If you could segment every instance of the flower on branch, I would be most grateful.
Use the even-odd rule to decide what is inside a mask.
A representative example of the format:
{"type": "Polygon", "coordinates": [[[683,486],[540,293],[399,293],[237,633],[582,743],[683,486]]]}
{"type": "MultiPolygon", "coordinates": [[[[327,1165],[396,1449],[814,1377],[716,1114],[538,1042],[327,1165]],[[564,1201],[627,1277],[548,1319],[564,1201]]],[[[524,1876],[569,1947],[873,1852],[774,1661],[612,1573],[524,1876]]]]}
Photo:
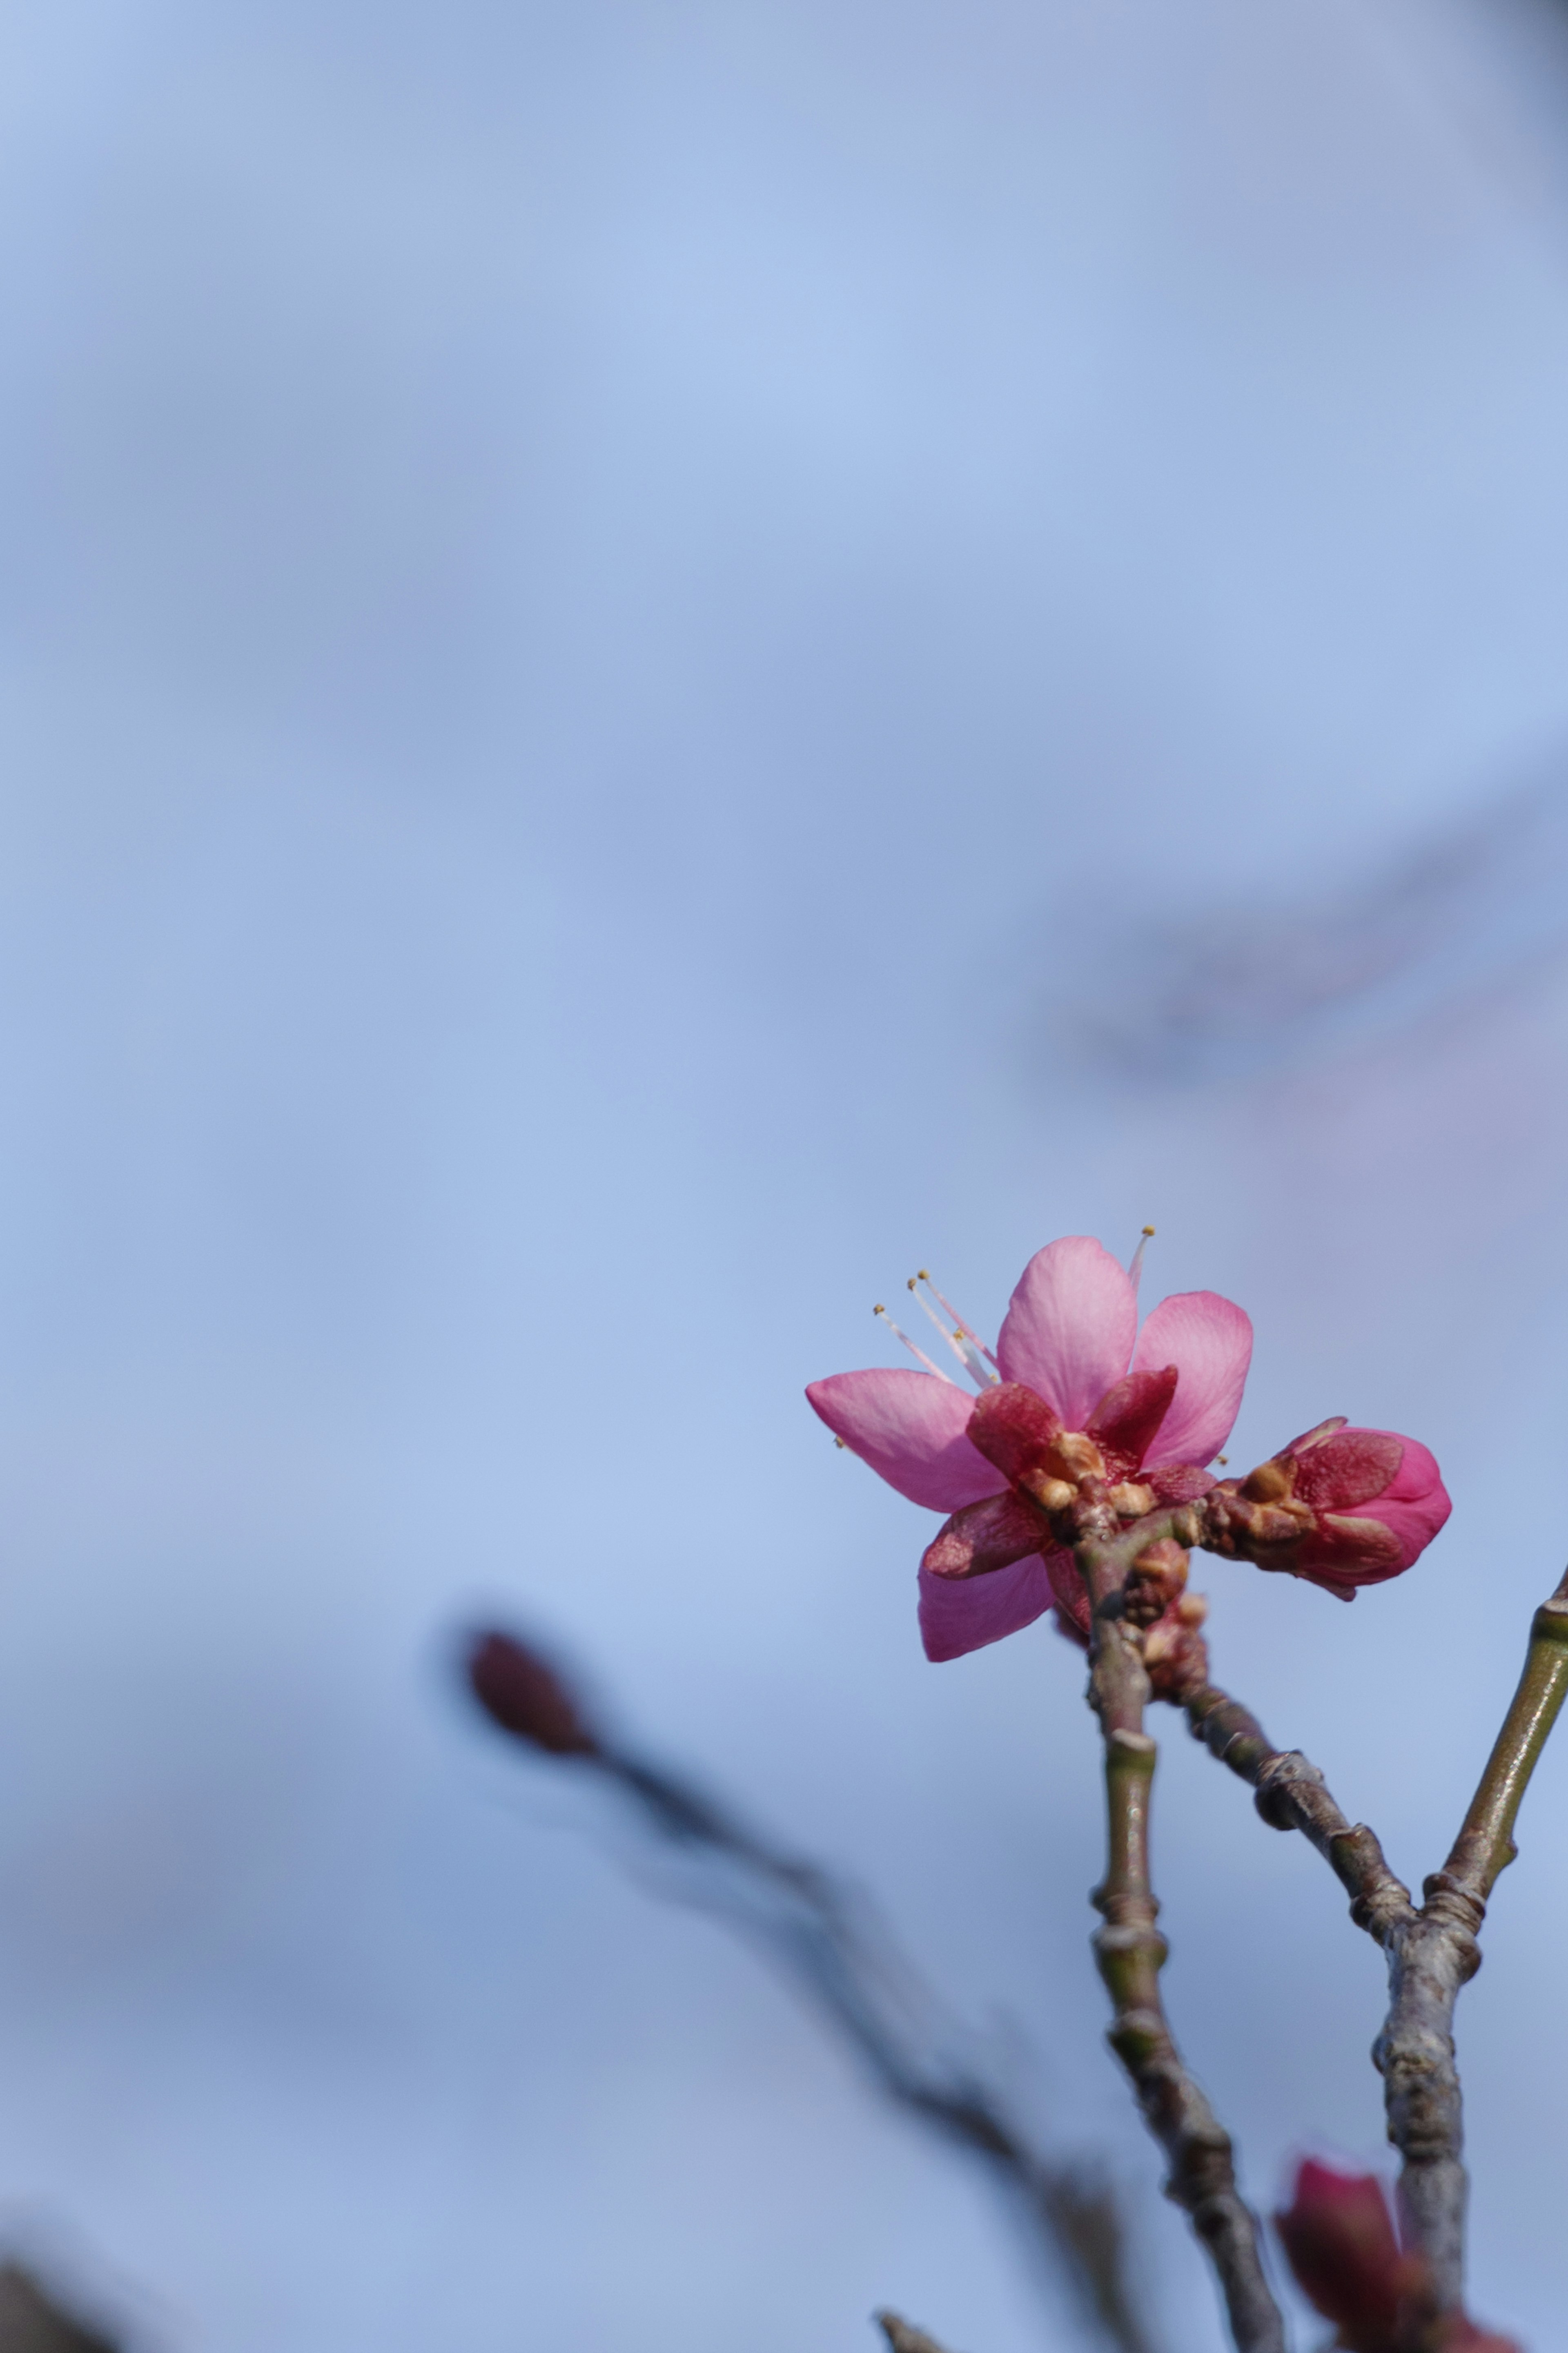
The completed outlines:
{"type": "Polygon", "coordinates": [[[1210,1498],[1208,1542],[1218,1550],[1237,1553],[1267,1568],[1287,1570],[1351,1600],[1359,1586],[1387,1580],[1408,1568],[1445,1524],[1452,1508],[1433,1455],[1417,1441],[1391,1432],[1347,1427],[1344,1417],[1334,1417],[1307,1432],[1238,1482],[1226,1482],[1210,1498]]]}
{"type": "Polygon", "coordinates": [[[1339,2331],[1333,2344],[1344,2353],[1397,2353],[1417,2345],[1435,2353],[1520,2353],[1513,2341],[1483,2330],[1462,2314],[1439,2318],[1434,2307],[1427,2265],[1419,2253],[1401,2248],[1383,2186],[1376,2177],[1345,2174],[1309,2158],[1298,2169],[1291,2205],[1274,2219],[1296,2282],[1315,2310],[1339,2331]]]}
{"type": "Polygon", "coordinates": [[[1237,1305],[1206,1291],[1167,1297],[1139,1329],[1135,1279],[1091,1237],[1067,1237],[1032,1257],[1015,1291],[993,1354],[958,1317],[945,1338],[979,1397],[923,1358],[927,1371],[877,1369],[839,1374],[812,1384],[806,1393],[814,1409],[841,1440],[908,1499],[950,1515],[924,1554],[921,1577],[921,1624],[928,1657],[952,1659],[1023,1628],[1056,1603],[1059,1620],[1081,1635],[1088,1628],[1087,1600],[1068,1545],[1072,1508],[1089,1493],[1129,1525],[1158,1506],[1201,1497],[1214,1483],[1205,1468],[1226,1440],[1239,1406],[1252,1350],[1251,1322],[1237,1305]]]}
{"type": "Polygon", "coordinates": [[[1185,1547],[1194,1545],[1301,1577],[1342,1598],[1406,1570],[1445,1524],[1451,1507],[1433,1456],[1416,1441],[1389,1431],[1349,1428],[1342,1416],[1320,1423],[1242,1479],[1216,1482],[1208,1467],[1231,1431],[1251,1358],[1252,1324],[1239,1306],[1207,1291],[1168,1297],[1138,1329],[1137,1280],[1089,1237],[1065,1237],[1032,1257],[1014,1293],[994,1352],[934,1290],[945,1323],[910,1279],[910,1287],[972,1387],[964,1387],[899,1332],[924,1370],[858,1370],[811,1383],[807,1399],[838,1439],[910,1500],[949,1515],[921,1558],[920,1619],[928,1657],[952,1659],[1025,1627],[1054,1605],[1061,1630],[1087,1641],[1089,1606],[1072,1548],[1087,1535],[1099,1541],[1163,1511],[1128,1594],[1156,1696],[1180,1700],[1202,1676],[1203,1601],[1184,1593],[1185,1547]],[[1178,1579],[1167,1556],[1152,1567],[1158,1545],[1183,1559],[1178,1579]]]}

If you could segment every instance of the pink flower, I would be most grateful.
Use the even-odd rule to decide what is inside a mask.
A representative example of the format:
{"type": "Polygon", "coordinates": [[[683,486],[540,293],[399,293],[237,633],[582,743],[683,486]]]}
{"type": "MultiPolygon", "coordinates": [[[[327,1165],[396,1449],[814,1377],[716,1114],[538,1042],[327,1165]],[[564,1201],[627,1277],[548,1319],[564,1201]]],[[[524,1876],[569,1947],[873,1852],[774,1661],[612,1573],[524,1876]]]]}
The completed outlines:
{"type": "Polygon", "coordinates": [[[1291,2206],[1274,2219],[1296,2282],[1318,2313],[1336,2326],[1335,2345],[1346,2353],[1396,2353],[1402,2327],[1426,2323],[1420,2341],[1442,2346],[1443,2353],[1520,2353],[1511,2341],[1482,2330],[1463,2315],[1454,2315],[1444,2326],[1434,2321],[1427,2267],[1420,2253],[1401,2249],[1383,2187],[1374,2176],[1347,2175],[1308,2158],[1298,2170],[1291,2206]]]}
{"type": "Polygon", "coordinates": [[[1085,1597],[1069,1552],[1054,1543],[1047,1515],[1088,1476],[1105,1482],[1115,1508],[1132,1520],[1163,1501],[1187,1500],[1213,1484],[1203,1470],[1226,1440],[1239,1405],[1253,1345],[1249,1318],[1235,1304],[1208,1292],[1170,1296],[1138,1327],[1135,1280],[1090,1237],[1066,1237],[1037,1251],[1018,1281],[993,1356],[958,1317],[947,1342],[981,1387],[979,1398],[931,1366],[929,1371],[868,1370],[832,1376],[807,1388],[808,1401],[837,1436],[909,1500],[951,1515],[923,1556],[920,1624],[931,1660],[954,1658],[1026,1626],[1052,1605],[1082,1632],[1088,1627],[1085,1597]]]}
{"type": "Polygon", "coordinates": [[[1224,1544],[1267,1567],[1286,1569],[1351,1600],[1359,1586],[1387,1580],[1408,1568],[1445,1524],[1452,1508],[1435,1460],[1420,1442],[1386,1431],[1351,1428],[1336,1416],[1297,1439],[1240,1482],[1226,1482],[1210,1505],[1217,1525],[1229,1539],[1224,1544]]]}

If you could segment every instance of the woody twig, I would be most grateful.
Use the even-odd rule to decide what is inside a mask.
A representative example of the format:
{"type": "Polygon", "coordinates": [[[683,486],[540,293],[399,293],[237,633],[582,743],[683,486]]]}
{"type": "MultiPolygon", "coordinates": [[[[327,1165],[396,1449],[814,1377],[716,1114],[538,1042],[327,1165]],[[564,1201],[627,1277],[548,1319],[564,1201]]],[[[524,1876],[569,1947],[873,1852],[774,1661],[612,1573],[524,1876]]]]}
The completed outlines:
{"type": "Polygon", "coordinates": [[[1164,2012],[1159,1976],[1169,1949],[1158,1927],[1149,1855],[1150,1801],[1158,1750],[1143,1726],[1152,1685],[1139,1634],[1124,1620],[1135,1562],[1149,1547],[1147,1529],[1121,1538],[1086,1537],[1075,1549],[1091,1609],[1089,1698],[1104,1738],[1108,1819],[1108,1868],[1094,1901],[1105,1922],[1094,1939],[1097,1962],[1115,2010],[1109,2039],[1131,2082],[1144,2118],[1169,2161],[1166,2193],[1185,2211],[1213,2264],[1238,2353],[1285,2353],[1282,2318],[1262,2266],[1258,2223],[1237,2190],[1232,2142],[1181,2058],[1164,2012]]]}
{"type": "Polygon", "coordinates": [[[1409,2323],[1411,2344],[1416,2350],[1464,2306],[1464,2231],[1468,2185],[1463,2162],[1463,2109],[1452,2030],[1457,1994],[1480,1966],[1479,1934],[1496,1879],[1516,1853],[1512,1831],[1522,1798],[1568,1692],[1568,1579],[1535,1613],[1523,1672],[1463,1823],[1444,1867],[1426,1880],[1419,1909],[1390,1868],[1372,1831],[1345,1818],[1315,1767],[1298,1752],[1277,1751],[1251,1713],[1210,1683],[1183,1696],[1191,1728],[1213,1753],[1255,1788],[1258,1810],[1274,1828],[1299,1828],[1327,1859],[1351,1896],[1351,1916],[1384,1948],[1389,1968],[1390,2008],[1373,2053],[1384,2083],[1389,2137],[1402,2155],[1401,2201],[1411,2238],[1426,2263],[1430,2292],[1409,2323]]]}

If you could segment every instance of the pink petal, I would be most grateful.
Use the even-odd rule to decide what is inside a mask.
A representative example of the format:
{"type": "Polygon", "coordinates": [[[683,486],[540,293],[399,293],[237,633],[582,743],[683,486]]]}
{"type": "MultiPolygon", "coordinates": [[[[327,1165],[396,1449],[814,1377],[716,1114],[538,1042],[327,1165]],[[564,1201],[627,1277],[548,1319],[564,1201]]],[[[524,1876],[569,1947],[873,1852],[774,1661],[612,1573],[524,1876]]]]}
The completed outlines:
{"type": "Polygon", "coordinates": [[[953,1659],[987,1645],[1027,1626],[1050,1608],[1053,1599],[1051,1581],[1044,1559],[1036,1554],[992,1574],[961,1581],[921,1573],[919,1617],[927,1658],[936,1662],[953,1659]]]}
{"type": "Polygon", "coordinates": [[[1351,1512],[1382,1495],[1394,1485],[1402,1468],[1405,1442],[1386,1432],[1346,1428],[1302,1454],[1297,1465],[1293,1493],[1315,1511],[1351,1512]]]}
{"type": "MultiPolygon", "coordinates": [[[[1126,1371],[1137,1328],[1136,1297],[1131,1279],[1121,1266],[1091,1237],[1068,1237],[1049,1244],[1033,1256],[1016,1288],[998,1339],[997,1358],[1004,1379],[1024,1383],[1047,1400],[1069,1429],[1081,1430],[1095,1405],[1126,1371]]],[[[1163,1361],[1179,1361],[1173,1350],[1163,1361]]]]}
{"type": "Polygon", "coordinates": [[[1025,1499],[1006,1491],[960,1510],[947,1520],[922,1556],[921,1571],[950,1579],[994,1574],[1037,1550],[1043,1540],[1049,1541],[1049,1528],[1042,1514],[1025,1499]]]}
{"type": "Polygon", "coordinates": [[[844,1443],[906,1498],[933,1510],[948,1513],[996,1493],[997,1472],[969,1442],[965,1432],[975,1398],[954,1385],[913,1369],[878,1368],[832,1376],[809,1385],[805,1396],[821,1419],[844,1443]]]}
{"type": "Polygon", "coordinates": [[[1401,1441],[1405,1451],[1400,1469],[1390,1487],[1376,1499],[1368,1514],[1384,1522],[1401,1543],[1406,1567],[1412,1563],[1444,1526],[1453,1509],[1434,1456],[1420,1442],[1405,1437],[1401,1441]]]}
{"type": "Polygon", "coordinates": [[[1151,1314],[1140,1333],[1132,1357],[1133,1371],[1174,1364],[1180,1375],[1174,1400],[1150,1449],[1151,1465],[1178,1462],[1207,1463],[1223,1446],[1235,1422],[1249,1366],[1253,1342],[1251,1320],[1237,1305],[1210,1292],[1169,1296],[1151,1314]]]}
{"type": "Polygon", "coordinates": [[[1447,1522],[1452,1507],[1434,1457],[1425,1446],[1400,1434],[1346,1428],[1302,1458],[1298,1485],[1320,1452],[1332,1465],[1338,1455],[1370,1467],[1373,1459],[1386,1466],[1393,1447],[1400,1449],[1397,1465],[1380,1491],[1341,1511],[1322,1511],[1317,1531],[1304,1539],[1300,1548],[1300,1573],[1336,1590],[1384,1581],[1409,1568],[1447,1522]]]}

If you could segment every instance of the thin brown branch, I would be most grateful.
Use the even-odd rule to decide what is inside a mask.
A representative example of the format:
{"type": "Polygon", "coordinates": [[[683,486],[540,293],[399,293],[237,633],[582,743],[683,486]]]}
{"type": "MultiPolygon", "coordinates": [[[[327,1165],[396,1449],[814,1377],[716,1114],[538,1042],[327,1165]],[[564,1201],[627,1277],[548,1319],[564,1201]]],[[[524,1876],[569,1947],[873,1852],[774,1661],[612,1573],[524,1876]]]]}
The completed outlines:
{"type": "Polygon", "coordinates": [[[1327,1788],[1321,1771],[1299,1751],[1276,1750],[1256,1717],[1240,1704],[1210,1683],[1186,1695],[1184,1704],[1194,1736],[1256,1791],[1256,1810],[1271,1827],[1284,1831],[1298,1829],[1330,1863],[1351,1898],[1351,1917],[1384,1946],[1393,1932],[1416,1917],[1409,1891],[1389,1867],[1376,1836],[1365,1824],[1352,1824],[1327,1788]]]}
{"type": "Polygon", "coordinates": [[[1119,1615],[1135,1546],[1090,1539],[1079,1544],[1077,1556],[1093,1606],[1089,1695],[1104,1736],[1108,1805],[1108,1869],[1094,1900],[1106,1923],[1094,1938],[1097,1960],[1115,2012],[1109,2039],[1131,2080],[1142,2114],[1170,2162],[1165,2193],[1184,2209],[1215,2268],[1238,2353],[1284,2353],[1283,2322],[1262,2267],[1258,2226],[1237,2188],[1232,2143],[1180,2057],[1164,2012],[1158,1977],[1168,1949],[1159,1931],[1149,1861],[1149,1812],[1157,1747],[1142,1726],[1151,1687],[1136,1640],[1119,1615]]]}

